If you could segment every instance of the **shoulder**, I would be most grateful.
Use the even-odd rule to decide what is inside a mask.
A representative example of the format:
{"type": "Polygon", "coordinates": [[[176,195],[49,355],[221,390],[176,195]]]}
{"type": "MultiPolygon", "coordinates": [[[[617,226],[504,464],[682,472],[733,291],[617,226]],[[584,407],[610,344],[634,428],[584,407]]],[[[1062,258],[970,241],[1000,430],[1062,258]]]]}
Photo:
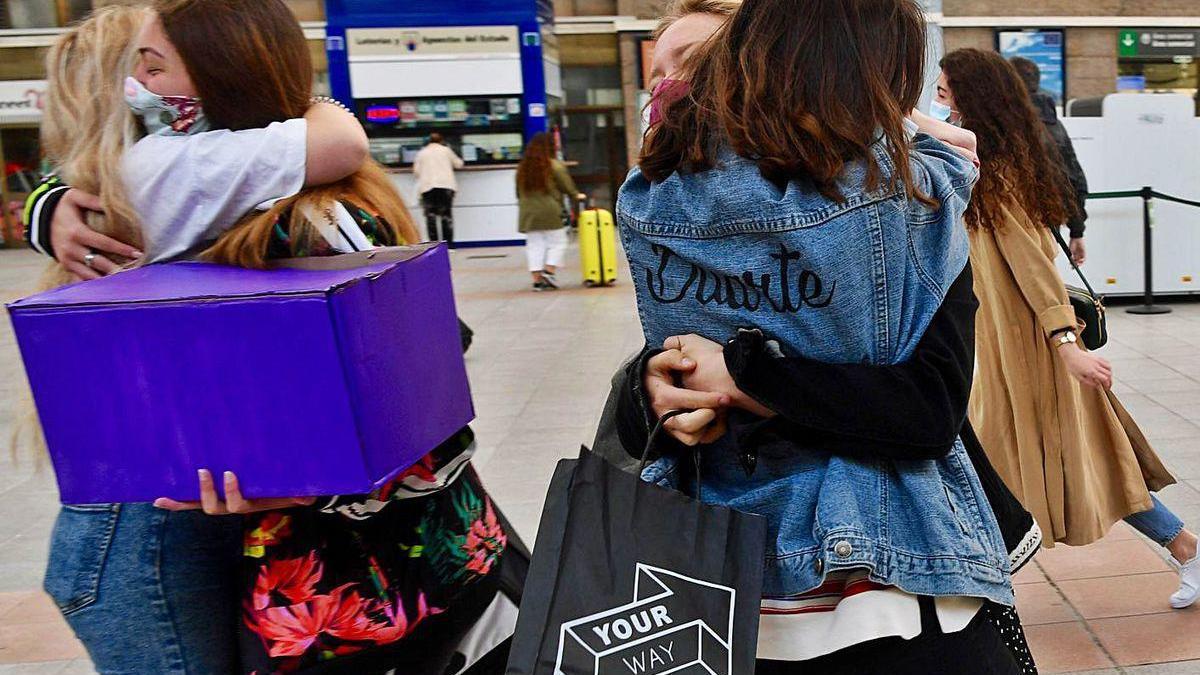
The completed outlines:
{"type": "Polygon", "coordinates": [[[234,131],[226,130],[211,131],[188,136],[146,136],[127,151],[123,159],[122,168],[127,181],[135,188],[160,180],[173,180],[182,176],[222,176],[232,166],[268,166],[299,159],[302,165],[306,146],[307,122],[303,119],[294,119],[283,122],[274,123],[265,128],[234,131]]]}

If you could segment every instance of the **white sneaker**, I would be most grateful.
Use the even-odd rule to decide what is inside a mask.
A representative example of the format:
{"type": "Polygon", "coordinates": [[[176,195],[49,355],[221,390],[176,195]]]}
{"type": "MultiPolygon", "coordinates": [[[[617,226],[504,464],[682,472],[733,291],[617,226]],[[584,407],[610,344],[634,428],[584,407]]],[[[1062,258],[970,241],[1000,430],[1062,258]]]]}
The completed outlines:
{"type": "Polygon", "coordinates": [[[1171,562],[1178,568],[1180,575],[1180,587],[1170,598],[1170,605],[1176,609],[1183,609],[1192,605],[1200,596],[1200,554],[1181,565],[1172,558],[1171,562]]]}

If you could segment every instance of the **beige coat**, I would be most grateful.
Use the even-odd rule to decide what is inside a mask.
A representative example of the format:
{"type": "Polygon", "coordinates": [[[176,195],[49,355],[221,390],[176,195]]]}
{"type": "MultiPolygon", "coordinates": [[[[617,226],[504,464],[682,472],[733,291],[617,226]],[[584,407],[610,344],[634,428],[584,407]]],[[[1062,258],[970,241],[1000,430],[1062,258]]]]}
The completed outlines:
{"type": "Polygon", "coordinates": [[[1085,545],[1103,537],[1117,520],[1152,507],[1148,489],[1156,491],[1175,482],[1114,394],[1082,385],[1070,375],[1049,339],[1050,333],[1076,324],[1063,281],[1052,261],[1059,250],[1046,227],[1031,227],[1023,211],[1014,206],[999,230],[974,230],[970,234],[975,290],[980,302],[976,340],[978,365],[970,402],[970,418],[986,452],[1001,477],[1043,528],[1048,547],[1056,541],[1072,545],[1085,545]]]}

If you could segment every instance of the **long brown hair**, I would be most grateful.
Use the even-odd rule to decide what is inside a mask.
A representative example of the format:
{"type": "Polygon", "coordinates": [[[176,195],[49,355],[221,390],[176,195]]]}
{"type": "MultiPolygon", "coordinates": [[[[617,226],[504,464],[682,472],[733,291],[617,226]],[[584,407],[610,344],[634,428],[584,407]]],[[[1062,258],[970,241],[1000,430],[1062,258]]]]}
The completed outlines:
{"type": "Polygon", "coordinates": [[[884,173],[871,149],[882,133],[897,177],[914,196],[920,196],[913,180],[903,120],[915,106],[922,91],[926,30],[924,13],[914,0],[747,0],[704,49],[692,56],[685,68],[691,75],[691,95],[663,101],[663,121],[649,130],[639,163],[648,178],[660,182],[677,170],[702,171],[713,167],[719,145],[726,142],[738,155],[755,160],[763,176],[777,184],[809,179],[825,197],[839,201],[843,198],[835,183],[850,161],[864,161],[868,171],[868,187],[876,187],[884,173]]]}
{"type": "Polygon", "coordinates": [[[153,6],[171,42],[178,51],[198,92],[206,114],[214,128],[238,130],[264,127],[272,123],[302,116],[310,104],[313,72],[310,53],[298,21],[282,0],[156,0],[153,6]]]}
{"type": "Polygon", "coordinates": [[[1068,221],[1075,211],[1073,192],[1057,158],[1047,142],[1045,129],[1031,102],[1027,88],[1015,68],[998,54],[976,49],[961,49],[946,55],[941,64],[952,93],[955,106],[962,118],[963,126],[976,134],[981,165],[980,178],[974,190],[965,218],[968,228],[994,229],[1005,221],[1001,208],[1015,203],[1024,209],[1029,226],[1058,226],[1068,221]]]}
{"type": "Polygon", "coordinates": [[[265,268],[269,260],[268,254],[274,234],[275,226],[281,216],[288,215],[285,222],[294,251],[296,245],[319,236],[298,205],[309,204],[322,208],[338,201],[347,201],[380,218],[382,224],[390,225],[392,238],[399,244],[413,244],[420,241],[411,216],[385,172],[376,162],[368,162],[364,167],[350,177],[333,184],[308,188],[296,196],[279,201],[266,211],[248,216],[232,228],[201,256],[206,260],[249,268],[265,268]]]}
{"type": "MultiPolygon", "coordinates": [[[[155,7],[173,45],[177,48],[200,95],[206,113],[217,128],[238,129],[258,128],[303,115],[311,104],[313,72],[306,41],[293,15],[281,0],[157,0],[155,7]]],[[[382,218],[395,242],[412,244],[421,241],[411,216],[386,172],[374,161],[368,161],[357,173],[334,184],[309,188],[276,204],[269,210],[247,215],[201,256],[211,261],[254,268],[266,267],[274,230],[281,214],[291,212],[287,222],[291,242],[311,241],[316,234],[314,226],[303,215],[307,210],[296,205],[309,204],[318,213],[335,201],[344,200],[382,218]]]]}
{"type": "Polygon", "coordinates": [[[518,166],[516,179],[519,194],[543,193],[548,191],[551,180],[552,160],[554,156],[554,148],[549,134],[542,132],[533,136],[526,147],[518,166]]]}

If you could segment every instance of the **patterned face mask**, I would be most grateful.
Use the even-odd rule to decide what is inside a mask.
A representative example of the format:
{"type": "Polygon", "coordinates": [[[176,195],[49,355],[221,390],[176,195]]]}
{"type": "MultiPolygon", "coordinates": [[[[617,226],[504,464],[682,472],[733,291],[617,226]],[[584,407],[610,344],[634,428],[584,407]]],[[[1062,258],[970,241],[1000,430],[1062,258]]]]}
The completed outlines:
{"type": "Polygon", "coordinates": [[[204,114],[199,98],[183,96],[162,96],[149,91],[135,77],[126,77],[124,92],[126,103],[142,121],[149,135],[178,136],[204,132],[210,129],[210,124],[204,114]]]}

